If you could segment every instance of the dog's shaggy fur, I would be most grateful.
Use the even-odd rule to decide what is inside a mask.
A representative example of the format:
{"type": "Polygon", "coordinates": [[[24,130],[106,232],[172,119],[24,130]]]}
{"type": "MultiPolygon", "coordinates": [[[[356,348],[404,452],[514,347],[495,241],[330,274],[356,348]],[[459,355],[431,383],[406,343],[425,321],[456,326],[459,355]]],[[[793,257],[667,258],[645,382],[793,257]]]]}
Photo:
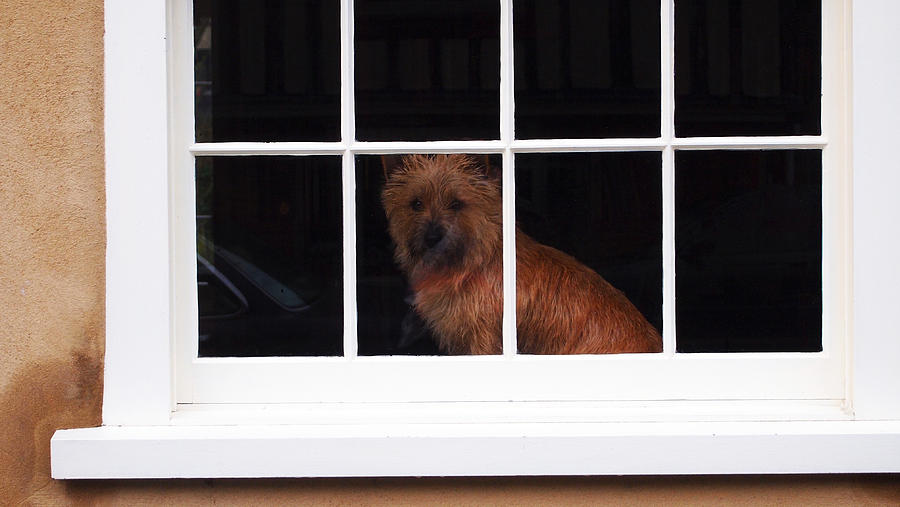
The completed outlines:
{"type": "MultiPolygon", "coordinates": [[[[466,155],[403,156],[400,165],[389,172],[382,196],[397,263],[408,279],[414,294],[413,306],[434,334],[441,349],[449,354],[498,354],[502,352],[502,241],[501,192],[498,182],[487,174],[485,167],[466,155]]],[[[517,229],[516,233],[517,315],[518,352],[528,354],[589,354],[661,352],[661,336],[626,297],[595,272],[563,252],[537,242],[517,229]]]]}

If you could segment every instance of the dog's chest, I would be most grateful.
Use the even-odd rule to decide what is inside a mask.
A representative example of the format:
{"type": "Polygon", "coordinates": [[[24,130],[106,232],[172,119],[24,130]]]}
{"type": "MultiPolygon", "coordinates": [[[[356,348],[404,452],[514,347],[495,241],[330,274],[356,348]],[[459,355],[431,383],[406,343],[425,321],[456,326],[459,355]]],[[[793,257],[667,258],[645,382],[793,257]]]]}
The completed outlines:
{"type": "Polygon", "coordinates": [[[442,348],[451,353],[499,353],[501,338],[502,306],[502,273],[493,273],[493,270],[487,269],[464,276],[435,277],[418,286],[415,295],[415,306],[417,311],[430,326],[437,336],[442,348]]]}

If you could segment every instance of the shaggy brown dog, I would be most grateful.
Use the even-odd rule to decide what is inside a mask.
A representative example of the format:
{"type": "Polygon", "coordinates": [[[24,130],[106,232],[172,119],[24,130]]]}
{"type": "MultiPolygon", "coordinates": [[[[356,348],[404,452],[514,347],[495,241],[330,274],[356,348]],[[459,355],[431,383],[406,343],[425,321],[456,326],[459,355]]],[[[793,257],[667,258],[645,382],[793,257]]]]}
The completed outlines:
{"type": "MultiPolygon", "coordinates": [[[[497,181],[487,175],[485,167],[466,155],[404,156],[398,166],[390,171],[381,196],[395,248],[395,259],[407,277],[413,292],[413,307],[432,331],[441,349],[449,354],[498,354],[502,352],[502,241],[501,192],[497,181]]],[[[567,254],[538,242],[516,229],[517,318],[518,352],[528,354],[588,354],[661,352],[661,336],[624,295],[595,272],[567,254]]]]}

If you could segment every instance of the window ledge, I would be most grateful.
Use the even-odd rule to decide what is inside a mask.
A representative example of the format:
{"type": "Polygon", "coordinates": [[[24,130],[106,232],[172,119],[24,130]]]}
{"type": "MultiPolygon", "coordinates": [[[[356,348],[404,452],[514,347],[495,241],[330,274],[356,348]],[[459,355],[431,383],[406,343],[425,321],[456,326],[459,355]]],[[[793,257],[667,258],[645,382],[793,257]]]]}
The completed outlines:
{"type": "Polygon", "coordinates": [[[559,475],[853,473],[900,472],[900,421],[809,421],[801,422],[517,423],[489,424],[417,424],[170,426],[115,426],[57,431],[51,441],[52,475],[56,479],[119,478],[198,478],[559,475]]]}

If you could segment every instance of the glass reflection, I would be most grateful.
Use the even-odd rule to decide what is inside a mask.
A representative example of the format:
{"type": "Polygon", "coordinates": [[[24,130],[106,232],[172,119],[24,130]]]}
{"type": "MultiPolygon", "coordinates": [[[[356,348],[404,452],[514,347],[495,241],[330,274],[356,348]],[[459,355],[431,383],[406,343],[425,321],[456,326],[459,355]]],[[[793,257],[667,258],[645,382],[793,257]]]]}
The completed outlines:
{"type": "Polygon", "coordinates": [[[199,356],[204,357],[245,356],[338,355],[342,354],[342,266],[340,158],[334,157],[198,157],[196,166],[199,331],[199,356]]]}

